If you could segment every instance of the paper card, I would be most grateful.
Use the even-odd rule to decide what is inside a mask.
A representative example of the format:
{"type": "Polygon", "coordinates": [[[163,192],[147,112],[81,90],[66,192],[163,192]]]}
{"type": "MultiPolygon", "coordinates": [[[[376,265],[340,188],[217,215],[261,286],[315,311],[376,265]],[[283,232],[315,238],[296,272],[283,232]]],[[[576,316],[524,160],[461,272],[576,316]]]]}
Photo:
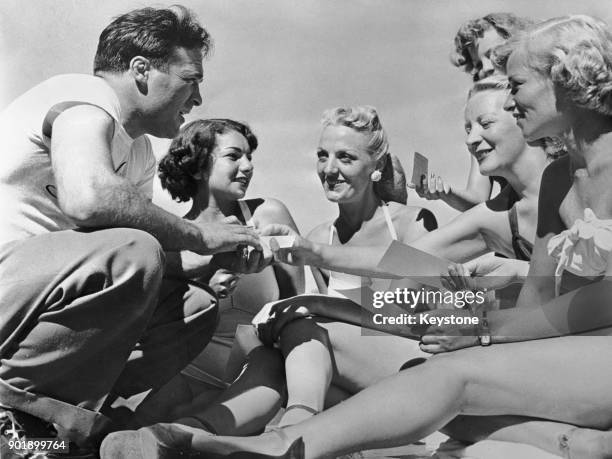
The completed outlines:
{"type": "Polygon", "coordinates": [[[423,178],[428,178],[428,158],[421,154],[415,151],[414,155],[413,168],[411,182],[416,188],[421,185],[423,178]]]}
{"type": "Polygon", "coordinates": [[[448,273],[448,267],[452,262],[435,256],[415,248],[393,240],[377,266],[386,272],[391,273],[408,278],[413,278],[420,283],[436,287],[442,287],[439,276],[448,273]]]}
{"type": "Polygon", "coordinates": [[[273,237],[279,245],[279,248],[288,248],[294,245],[295,240],[295,236],[289,235],[285,235],[283,236],[260,236],[260,240],[269,250],[270,246],[270,241],[273,237]]]}

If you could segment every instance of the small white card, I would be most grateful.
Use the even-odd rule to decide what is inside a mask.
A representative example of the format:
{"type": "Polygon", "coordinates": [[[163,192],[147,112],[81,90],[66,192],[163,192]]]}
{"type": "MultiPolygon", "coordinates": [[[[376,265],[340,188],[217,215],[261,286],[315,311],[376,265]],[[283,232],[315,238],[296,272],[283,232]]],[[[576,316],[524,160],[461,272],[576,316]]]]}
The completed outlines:
{"type": "Polygon", "coordinates": [[[260,240],[269,250],[270,246],[270,240],[275,239],[279,246],[279,248],[288,248],[292,247],[295,241],[295,236],[291,235],[284,235],[279,236],[260,236],[260,240]]]}
{"type": "Polygon", "coordinates": [[[406,278],[412,278],[424,284],[436,287],[441,287],[440,275],[447,274],[450,262],[410,246],[401,243],[397,241],[393,241],[379,263],[378,267],[389,273],[393,273],[406,278]]]}

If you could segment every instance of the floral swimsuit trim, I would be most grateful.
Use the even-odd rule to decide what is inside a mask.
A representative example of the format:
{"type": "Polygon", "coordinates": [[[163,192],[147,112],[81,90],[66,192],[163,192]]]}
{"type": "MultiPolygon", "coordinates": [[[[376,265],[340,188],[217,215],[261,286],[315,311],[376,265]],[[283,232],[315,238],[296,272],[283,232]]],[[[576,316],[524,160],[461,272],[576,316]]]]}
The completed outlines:
{"type": "Polygon", "coordinates": [[[547,247],[549,255],[557,260],[557,265],[555,271],[555,283],[556,295],[559,296],[562,273],[567,270],[573,274],[585,277],[596,277],[605,273],[612,248],[612,219],[603,220],[597,218],[591,209],[587,208],[584,212],[584,218],[575,221],[571,228],[563,231],[549,240],[547,247]]]}

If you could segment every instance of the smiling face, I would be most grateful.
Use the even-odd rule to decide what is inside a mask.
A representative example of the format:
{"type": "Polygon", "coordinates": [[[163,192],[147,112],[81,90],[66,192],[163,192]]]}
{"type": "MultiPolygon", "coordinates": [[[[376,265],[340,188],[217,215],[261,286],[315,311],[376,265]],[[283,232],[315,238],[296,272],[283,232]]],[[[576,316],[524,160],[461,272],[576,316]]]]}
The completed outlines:
{"type": "Polygon", "coordinates": [[[466,143],[470,152],[478,162],[481,174],[486,175],[505,175],[505,171],[512,165],[523,151],[526,145],[521,132],[511,114],[503,108],[507,95],[507,90],[485,90],[476,93],[471,96],[466,105],[465,114],[466,143]]]}
{"type": "Polygon", "coordinates": [[[218,202],[221,200],[233,201],[244,198],[253,174],[252,154],[246,138],[241,134],[235,131],[229,131],[222,134],[217,134],[216,139],[216,145],[213,151],[213,163],[208,183],[210,192],[215,197],[218,202]]]}
{"type": "Polygon", "coordinates": [[[202,53],[200,49],[175,48],[168,65],[168,71],[162,71],[151,66],[148,74],[146,100],[146,105],[141,114],[147,133],[164,138],[172,138],[178,133],[180,126],[184,121],[184,114],[189,113],[193,106],[199,106],[203,102],[198,88],[203,76],[202,61],[202,53]]]}
{"type": "Polygon", "coordinates": [[[376,167],[376,161],[369,152],[368,148],[369,136],[346,126],[328,125],[323,130],[317,151],[318,160],[317,165],[317,171],[328,200],[339,203],[361,201],[366,193],[372,191],[372,182],[370,176],[376,167]]]}
{"type": "Polygon", "coordinates": [[[546,137],[552,137],[559,136],[566,128],[567,122],[564,116],[557,108],[557,101],[552,81],[528,66],[526,59],[526,50],[516,49],[509,57],[506,67],[507,73],[511,86],[511,94],[506,104],[506,109],[512,109],[512,113],[521,129],[526,140],[530,142],[546,137]]]}
{"type": "Polygon", "coordinates": [[[484,32],[483,37],[478,38],[473,44],[468,47],[468,52],[471,58],[473,64],[472,75],[475,82],[495,73],[496,69],[493,65],[491,59],[491,51],[506,41],[503,37],[501,37],[493,27],[484,32]]]}

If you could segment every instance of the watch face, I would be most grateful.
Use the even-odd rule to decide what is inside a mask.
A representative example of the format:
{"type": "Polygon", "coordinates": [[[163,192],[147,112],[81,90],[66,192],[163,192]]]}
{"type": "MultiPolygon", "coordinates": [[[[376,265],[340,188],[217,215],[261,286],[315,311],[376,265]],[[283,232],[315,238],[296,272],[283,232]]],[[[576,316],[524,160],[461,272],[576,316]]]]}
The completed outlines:
{"type": "Polygon", "coordinates": [[[491,336],[489,335],[481,335],[483,336],[479,336],[479,339],[481,346],[487,346],[491,345],[491,336]]]}

